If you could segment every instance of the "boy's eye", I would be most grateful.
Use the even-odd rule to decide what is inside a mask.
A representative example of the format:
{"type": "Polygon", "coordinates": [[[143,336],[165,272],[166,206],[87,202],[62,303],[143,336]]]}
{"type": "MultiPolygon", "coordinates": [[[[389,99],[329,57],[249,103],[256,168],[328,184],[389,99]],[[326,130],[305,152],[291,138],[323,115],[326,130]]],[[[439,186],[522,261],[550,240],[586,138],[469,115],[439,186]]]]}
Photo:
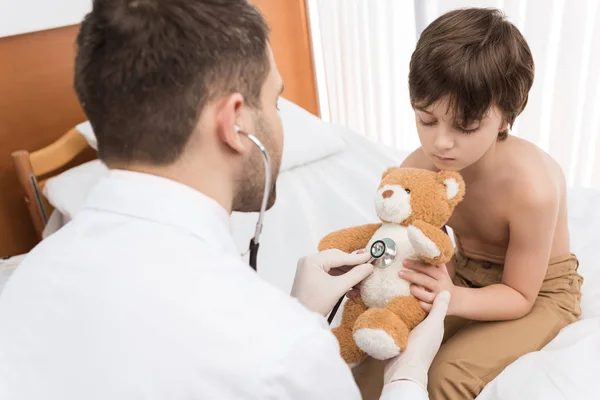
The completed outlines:
{"type": "Polygon", "coordinates": [[[420,120],[420,123],[424,126],[433,126],[436,122],[437,121],[424,122],[426,121],[420,120]]]}
{"type": "Polygon", "coordinates": [[[478,127],[471,129],[458,128],[462,133],[467,134],[471,134],[475,132],[480,128],[478,127]]]}
{"type": "Polygon", "coordinates": [[[479,121],[471,121],[468,123],[460,123],[460,122],[456,124],[456,129],[465,134],[470,134],[475,132],[480,128],[480,124],[479,121]]]}

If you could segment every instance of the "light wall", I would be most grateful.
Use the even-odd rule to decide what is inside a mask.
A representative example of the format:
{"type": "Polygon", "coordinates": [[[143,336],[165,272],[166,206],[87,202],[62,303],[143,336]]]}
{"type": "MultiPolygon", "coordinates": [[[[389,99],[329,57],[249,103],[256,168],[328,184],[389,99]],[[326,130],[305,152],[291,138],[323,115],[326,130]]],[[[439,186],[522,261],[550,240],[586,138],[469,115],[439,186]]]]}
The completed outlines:
{"type": "Polygon", "coordinates": [[[91,11],[92,0],[0,0],[0,37],[10,36],[77,24],[81,21],[87,12],[91,11]]]}

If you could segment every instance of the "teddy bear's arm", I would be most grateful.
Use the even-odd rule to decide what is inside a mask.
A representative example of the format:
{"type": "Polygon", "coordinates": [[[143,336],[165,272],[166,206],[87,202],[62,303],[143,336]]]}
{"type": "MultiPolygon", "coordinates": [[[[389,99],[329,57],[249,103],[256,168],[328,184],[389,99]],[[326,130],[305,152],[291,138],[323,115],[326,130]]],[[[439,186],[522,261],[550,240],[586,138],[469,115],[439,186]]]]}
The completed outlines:
{"type": "Polygon", "coordinates": [[[322,251],[330,249],[338,249],[348,253],[361,249],[366,247],[373,234],[382,226],[381,222],[376,224],[369,224],[347,228],[332,232],[324,237],[320,242],[317,250],[322,251]]]}
{"type": "Polygon", "coordinates": [[[448,235],[441,229],[422,221],[418,220],[408,227],[408,236],[410,241],[418,256],[425,262],[431,264],[444,264],[450,261],[454,251],[452,243],[448,235]]]}

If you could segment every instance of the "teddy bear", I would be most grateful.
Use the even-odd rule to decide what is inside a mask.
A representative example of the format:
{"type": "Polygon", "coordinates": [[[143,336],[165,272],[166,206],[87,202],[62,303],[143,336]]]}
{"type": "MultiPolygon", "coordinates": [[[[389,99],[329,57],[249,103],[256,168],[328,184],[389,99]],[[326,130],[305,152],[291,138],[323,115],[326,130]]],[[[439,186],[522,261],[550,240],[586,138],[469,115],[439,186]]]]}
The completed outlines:
{"type": "Polygon", "coordinates": [[[341,323],[332,330],[338,341],[343,359],[352,366],[359,364],[368,356],[381,360],[392,358],[405,349],[410,331],[427,315],[410,291],[410,284],[399,276],[399,271],[403,269],[403,259],[420,260],[429,264],[447,263],[453,255],[453,244],[443,229],[458,203],[462,201],[465,193],[465,184],[460,174],[454,171],[432,171],[418,168],[392,167],[384,172],[375,197],[375,210],[381,222],[342,229],[326,235],[318,245],[319,251],[335,248],[349,253],[361,249],[369,249],[373,242],[386,238],[392,239],[396,246],[396,254],[393,263],[384,267],[375,266],[373,273],[359,284],[360,297],[346,300],[342,314],[341,323]]]}

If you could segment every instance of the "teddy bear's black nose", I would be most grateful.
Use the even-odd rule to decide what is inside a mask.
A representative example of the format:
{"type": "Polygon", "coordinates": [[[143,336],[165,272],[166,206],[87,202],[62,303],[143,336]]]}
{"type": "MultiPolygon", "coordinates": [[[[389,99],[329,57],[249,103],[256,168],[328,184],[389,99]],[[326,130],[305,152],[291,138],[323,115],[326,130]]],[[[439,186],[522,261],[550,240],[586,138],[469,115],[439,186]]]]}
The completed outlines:
{"type": "Polygon", "coordinates": [[[385,199],[389,198],[395,193],[391,190],[387,190],[382,193],[382,197],[385,199]]]}

